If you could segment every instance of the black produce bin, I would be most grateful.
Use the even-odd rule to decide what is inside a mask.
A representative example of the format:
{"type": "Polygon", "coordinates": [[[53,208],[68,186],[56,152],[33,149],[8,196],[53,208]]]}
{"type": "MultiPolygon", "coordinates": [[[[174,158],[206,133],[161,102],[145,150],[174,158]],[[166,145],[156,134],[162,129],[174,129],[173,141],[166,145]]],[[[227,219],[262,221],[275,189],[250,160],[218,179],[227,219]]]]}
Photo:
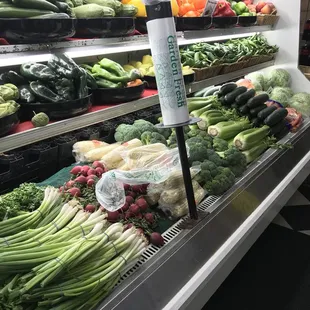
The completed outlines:
{"type": "Polygon", "coordinates": [[[0,190],[4,190],[5,188],[5,183],[20,176],[23,172],[24,166],[24,158],[22,154],[23,153],[15,152],[8,152],[10,153],[0,155],[0,190]]]}
{"type": "Polygon", "coordinates": [[[73,133],[76,137],[78,141],[91,140],[98,140],[100,136],[100,134],[99,129],[95,126],[89,126],[91,127],[84,128],[80,130],[76,131],[73,133]]]}
{"type": "Polygon", "coordinates": [[[74,162],[74,158],[72,154],[72,148],[73,146],[78,140],[76,136],[72,134],[65,134],[67,135],[62,135],[57,137],[53,140],[54,142],[58,147],[58,161],[57,170],[63,169],[62,168],[70,165],[74,162]]]}
{"type": "Polygon", "coordinates": [[[156,119],[155,119],[151,109],[146,109],[148,110],[143,110],[136,112],[136,119],[142,119],[148,121],[152,123],[156,122],[156,119]]]}
{"type": "Polygon", "coordinates": [[[107,143],[113,143],[115,142],[114,135],[116,127],[122,122],[116,119],[112,121],[106,121],[96,125],[99,131],[99,139],[107,143]]]}

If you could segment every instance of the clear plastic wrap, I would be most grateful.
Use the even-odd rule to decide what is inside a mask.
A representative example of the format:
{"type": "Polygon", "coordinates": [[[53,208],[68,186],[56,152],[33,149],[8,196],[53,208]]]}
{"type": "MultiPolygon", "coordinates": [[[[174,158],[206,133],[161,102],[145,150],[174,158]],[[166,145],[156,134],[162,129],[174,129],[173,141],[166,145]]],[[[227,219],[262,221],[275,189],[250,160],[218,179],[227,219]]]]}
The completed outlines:
{"type": "MultiPolygon", "coordinates": [[[[102,205],[109,211],[115,211],[121,208],[125,202],[124,184],[136,185],[141,184],[158,184],[166,181],[170,174],[174,171],[180,169],[179,153],[177,148],[171,149],[166,148],[165,152],[159,156],[154,156],[146,165],[142,155],[141,160],[143,160],[143,168],[137,168],[129,171],[113,170],[109,171],[103,175],[96,185],[96,195],[98,202],[102,205]]],[[[127,164],[128,157],[124,156],[124,160],[127,164]]],[[[141,167],[141,164],[137,163],[137,167],[141,167]]]]}
{"type": "MultiPolygon", "coordinates": [[[[85,157],[86,154],[91,151],[99,149],[103,147],[108,146],[108,144],[104,142],[96,140],[91,140],[89,141],[82,141],[76,142],[73,146],[72,152],[74,157],[75,157],[76,162],[80,162],[87,161],[85,157]]],[[[101,158],[100,156],[99,160],[101,158]]]]}

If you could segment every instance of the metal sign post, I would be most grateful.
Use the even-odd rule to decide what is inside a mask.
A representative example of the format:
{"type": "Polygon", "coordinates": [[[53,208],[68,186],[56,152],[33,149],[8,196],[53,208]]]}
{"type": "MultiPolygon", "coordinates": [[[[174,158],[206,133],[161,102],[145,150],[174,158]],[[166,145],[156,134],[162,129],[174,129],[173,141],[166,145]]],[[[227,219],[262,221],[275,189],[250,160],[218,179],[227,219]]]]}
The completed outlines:
{"type": "Polygon", "coordinates": [[[189,209],[190,219],[198,219],[197,211],[187,155],[183,127],[197,122],[197,119],[190,119],[186,99],[186,92],[183,77],[179,50],[178,46],[175,26],[170,0],[166,1],[158,0],[145,0],[146,10],[148,19],[147,24],[148,33],[154,66],[159,99],[162,113],[163,123],[158,126],[164,127],[175,128],[177,141],[185,186],[189,209]]]}

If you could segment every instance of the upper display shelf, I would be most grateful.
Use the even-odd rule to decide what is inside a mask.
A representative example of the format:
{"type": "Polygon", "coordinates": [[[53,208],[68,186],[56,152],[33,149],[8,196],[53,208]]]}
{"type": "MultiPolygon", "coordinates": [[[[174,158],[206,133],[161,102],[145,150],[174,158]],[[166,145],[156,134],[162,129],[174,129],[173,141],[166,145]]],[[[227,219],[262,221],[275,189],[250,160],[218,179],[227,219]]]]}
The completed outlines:
{"type": "MultiPolygon", "coordinates": [[[[148,35],[137,35],[126,37],[91,39],[84,39],[49,43],[13,45],[1,46],[0,57],[0,67],[4,67],[18,65],[27,61],[43,62],[48,60],[51,52],[66,52],[72,58],[76,59],[91,56],[103,55],[149,49],[148,35]]],[[[178,42],[179,45],[185,45],[200,42],[208,42],[225,40],[231,38],[249,36],[255,33],[259,33],[272,30],[272,26],[263,26],[239,27],[221,29],[213,29],[194,31],[177,32],[178,42]]]]}

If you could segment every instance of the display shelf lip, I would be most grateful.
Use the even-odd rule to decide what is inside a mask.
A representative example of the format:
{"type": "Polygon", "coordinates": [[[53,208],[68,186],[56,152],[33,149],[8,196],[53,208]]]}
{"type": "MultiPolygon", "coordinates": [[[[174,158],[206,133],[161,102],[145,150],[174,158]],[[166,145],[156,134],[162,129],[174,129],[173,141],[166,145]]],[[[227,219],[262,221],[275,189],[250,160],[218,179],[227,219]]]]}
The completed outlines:
{"type": "MultiPolygon", "coordinates": [[[[5,67],[22,64],[25,60],[30,61],[44,62],[48,60],[52,52],[67,53],[71,58],[75,59],[92,56],[105,55],[115,53],[129,52],[139,50],[146,50],[150,48],[147,34],[134,36],[111,38],[87,39],[47,43],[33,44],[21,44],[2,46],[0,54],[0,67],[5,67]]],[[[258,32],[263,32],[272,30],[272,26],[251,26],[249,27],[238,27],[223,29],[212,29],[193,31],[177,32],[178,44],[181,46],[187,44],[198,42],[208,42],[222,40],[235,36],[239,37],[245,35],[258,32]]]]}
{"type": "MultiPolygon", "coordinates": [[[[151,95],[137,100],[96,111],[88,113],[82,115],[52,123],[44,127],[34,128],[18,133],[13,134],[0,138],[0,153],[6,152],[11,150],[44,140],[52,137],[70,132],[75,130],[111,119],[146,108],[151,107],[159,103],[158,95],[151,95]]],[[[268,62],[233,72],[197,82],[191,84],[186,86],[187,93],[191,93],[199,90],[205,87],[226,82],[226,81],[243,76],[248,73],[272,66],[274,64],[273,60],[268,62]]]]}

